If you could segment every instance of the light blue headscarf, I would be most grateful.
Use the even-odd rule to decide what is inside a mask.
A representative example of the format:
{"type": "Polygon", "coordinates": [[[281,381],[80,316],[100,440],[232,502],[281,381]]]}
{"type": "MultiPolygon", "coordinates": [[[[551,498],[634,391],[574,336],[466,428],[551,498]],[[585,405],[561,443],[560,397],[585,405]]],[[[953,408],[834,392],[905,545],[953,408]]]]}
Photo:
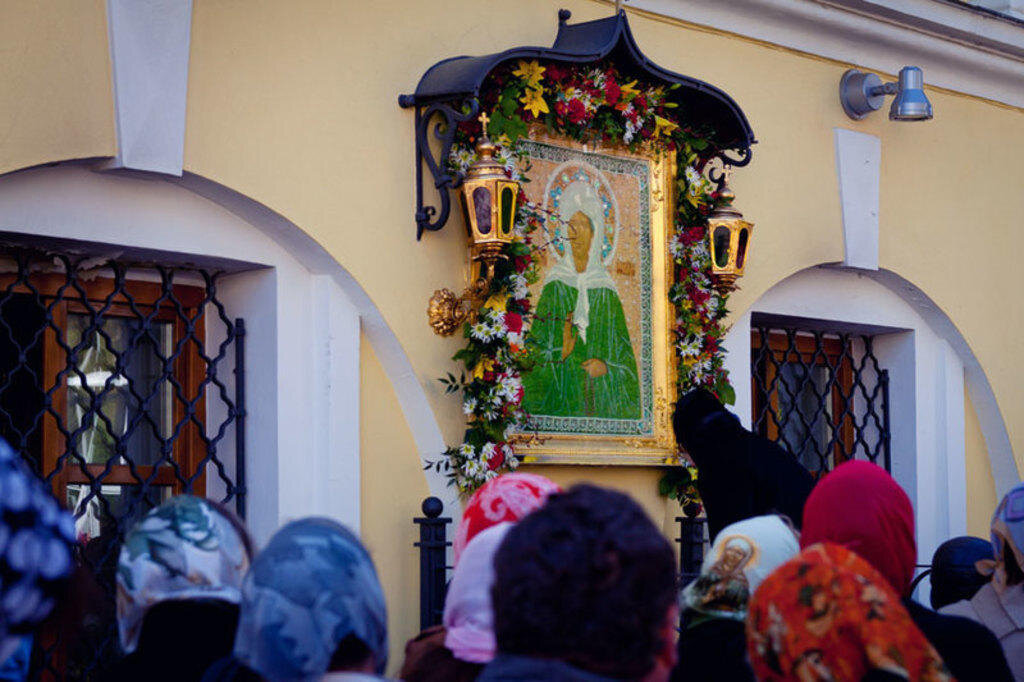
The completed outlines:
{"type": "Polygon", "coordinates": [[[189,495],[178,495],[151,510],[128,533],[120,551],[117,575],[117,607],[120,642],[125,653],[133,652],[137,647],[145,616],[154,605],[173,600],[214,599],[238,605],[241,598],[241,583],[249,564],[250,557],[246,542],[231,521],[207,500],[189,495]]]}
{"type": "Polygon", "coordinates": [[[51,612],[74,568],[73,557],[75,531],[73,517],[60,507],[47,486],[32,473],[7,443],[0,438],[0,663],[12,655],[22,642],[20,635],[32,632],[51,612]]]}
{"type": "Polygon", "coordinates": [[[326,673],[331,658],[339,643],[352,634],[371,650],[378,674],[386,667],[388,646],[385,599],[371,558],[356,536],[336,522],[323,518],[308,518],[289,523],[274,535],[265,549],[257,555],[243,583],[241,611],[234,652],[239,660],[266,678],[278,682],[302,682],[318,680],[326,673]]]}

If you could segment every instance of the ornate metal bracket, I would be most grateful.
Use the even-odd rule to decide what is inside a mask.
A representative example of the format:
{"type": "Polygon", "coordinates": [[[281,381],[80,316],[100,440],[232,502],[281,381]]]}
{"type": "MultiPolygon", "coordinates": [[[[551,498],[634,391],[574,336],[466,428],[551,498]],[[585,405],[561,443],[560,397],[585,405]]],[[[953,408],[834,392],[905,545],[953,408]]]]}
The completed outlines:
{"type": "Polygon", "coordinates": [[[716,186],[716,191],[721,191],[727,180],[728,173],[731,168],[743,167],[749,164],[752,158],[752,151],[749,146],[739,150],[722,150],[708,159],[702,171],[709,181],[716,186]],[[733,158],[729,154],[738,154],[738,158],[733,158]]]}
{"type": "Polygon", "coordinates": [[[479,101],[474,98],[469,101],[469,110],[463,113],[447,103],[434,103],[417,107],[412,95],[400,95],[398,104],[405,108],[416,106],[414,121],[416,169],[416,209],[417,241],[421,238],[424,230],[438,231],[445,225],[450,214],[451,200],[448,190],[458,188],[464,179],[462,173],[449,173],[446,166],[458,124],[473,119],[479,111],[479,101]],[[424,161],[429,169],[439,196],[438,205],[424,205],[423,170],[424,161]],[[440,149],[435,159],[428,132],[435,117],[441,117],[433,126],[433,134],[440,142],[440,149]]]}

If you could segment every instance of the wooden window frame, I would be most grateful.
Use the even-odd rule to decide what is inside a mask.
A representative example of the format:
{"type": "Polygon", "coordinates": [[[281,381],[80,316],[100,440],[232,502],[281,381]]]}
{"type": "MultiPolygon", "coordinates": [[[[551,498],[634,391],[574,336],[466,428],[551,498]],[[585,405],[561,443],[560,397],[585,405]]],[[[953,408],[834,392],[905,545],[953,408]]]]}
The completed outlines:
{"type": "MultiPolygon", "coordinates": [[[[192,338],[205,339],[205,289],[200,285],[172,284],[174,301],[163,300],[163,285],[158,282],[125,279],[118,284],[111,276],[101,276],[88,280],[76,278],[72,286],[64,274],[31,274],[29,286],[11,274],[0,274],[0,290],[5,294],[27,294],[35,296],[47,309],[51,323],[46,326],[43,337],[43,392],[52,392],[51,408],[45,412],[42,425],[40,461],[43,477],[55,472],[51,482],[53,494],[66,505],[68,485],[90,485],[90,477],[103,476],[100,485],[140,486],[152,476],[148,487],[169,487],[175,495],[184,492],[184,482],[175,474],[174,465],[167,462],[155,468],[151,465],[135,465],[136,477],[128,464],[104,464],[82,464],[69,453],[57,419],[68,429],[67,394],[67,355],[60,342],[66,343],[68,313],[138,319],[139,313],[153,320],[172,323],[172,348],[183,347],[174,361],[174,377],[186,398],[197,397],[193,418],[181,426],[181,432],[174,441],[170,457],[186,480],[194,474],[205,456],[206,401],[205,388],[200,390],[206,375],[206,366],[197,343],[189,338],[186,318],[193,321],[192,338]],[[62,338],[58,340],[57,329],[61,330],[62,338]],[[57,470],[62,455],[64,460],[57,470]]],[[[172,433],[186,416],[185,407],[175,389],[172,394],[172,433]]],[[[198,496],[205,496],[205,471],[200,471],[193,482],[191,492],[198,496]]]]}

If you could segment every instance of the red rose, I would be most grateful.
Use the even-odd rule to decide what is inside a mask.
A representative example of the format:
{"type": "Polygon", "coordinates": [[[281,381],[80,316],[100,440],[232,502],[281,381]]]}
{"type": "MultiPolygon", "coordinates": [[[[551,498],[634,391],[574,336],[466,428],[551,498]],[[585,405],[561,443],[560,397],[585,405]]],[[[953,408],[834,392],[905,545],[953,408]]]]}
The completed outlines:
{"type": "Polygon", "coordinates": [[[509,332],[518,333],[522,331],[523,325],[522,317],[518,314],[513,312],[507,312],[505,315],[505,325],[509,332]]]}
{"type": "Polygon", "coordinates": [[[488,383],[494,382],[495,378],[495,373],[492,371],[485,371],[483,374],[483,380],[488,383]]]}
{"type": "Polygon", "coordinates": [[[574,97],[569,103],[568,108],[568,117],[570,121],[575,124],[579,124],[582,123],[586,116],[586,110],[582,101],[574,97]]]}
{"type": "Polygon", "coordinates": [[[645,98],[643,95],[639,95],[633,100],[634,107],[637,111],[641,111],[647,108],[647,103],[645,98]]]}
{"type": "Polygon", "coordinates": [[[567,75],[567,71],[558,65],[552,64],[546,66],[545,76],[549,82],[557,82],[562,80],[567,75]]]}
{"type": "Polygon", "coordinates": [[[521,309],[524,313],[529,313],[531,306],[531,301],[525,298],[516,300],[516,303],[521,309]]]}
{"type": "Polygon", "coordinates": [[[605,97],[608,105],[612,106],[616,104],[621,96],[621,87],[613,80],[609,79],[605,86],[605,97]]]}
{"type": "Polygon", "coordinates": [[[528,269],[529,265],[529,258],[525,256],[517,256],[514,261],[515,265],[515,269],[517,273],[523,273],[528,269]]]}
{"type": "Polygon", "coordinates": [[[504,449],[501,445],[495,448],[495,453],[488,461],[488,468],[491,470],[497,470],[505,461],[504,449]]]}

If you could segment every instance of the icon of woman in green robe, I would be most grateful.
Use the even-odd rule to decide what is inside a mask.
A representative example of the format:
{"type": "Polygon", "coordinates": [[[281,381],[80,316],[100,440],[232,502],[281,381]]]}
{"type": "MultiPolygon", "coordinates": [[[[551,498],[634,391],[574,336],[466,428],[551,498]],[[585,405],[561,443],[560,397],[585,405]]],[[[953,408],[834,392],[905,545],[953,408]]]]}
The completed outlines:
{"type": "Polygon", "coordinates": [[[524,378],[524,407],[529,414],[540,416],[639,419],[641,415],[638,370],[622,305],[615,283],[606,268],[618,230],[617,209],[601,173],[587,164],[578,164],[556,171],[545,196],[556,226],[549,230],[554,263],[546,273],[530,336],[539,358],[537,364],[524,378]]]}

